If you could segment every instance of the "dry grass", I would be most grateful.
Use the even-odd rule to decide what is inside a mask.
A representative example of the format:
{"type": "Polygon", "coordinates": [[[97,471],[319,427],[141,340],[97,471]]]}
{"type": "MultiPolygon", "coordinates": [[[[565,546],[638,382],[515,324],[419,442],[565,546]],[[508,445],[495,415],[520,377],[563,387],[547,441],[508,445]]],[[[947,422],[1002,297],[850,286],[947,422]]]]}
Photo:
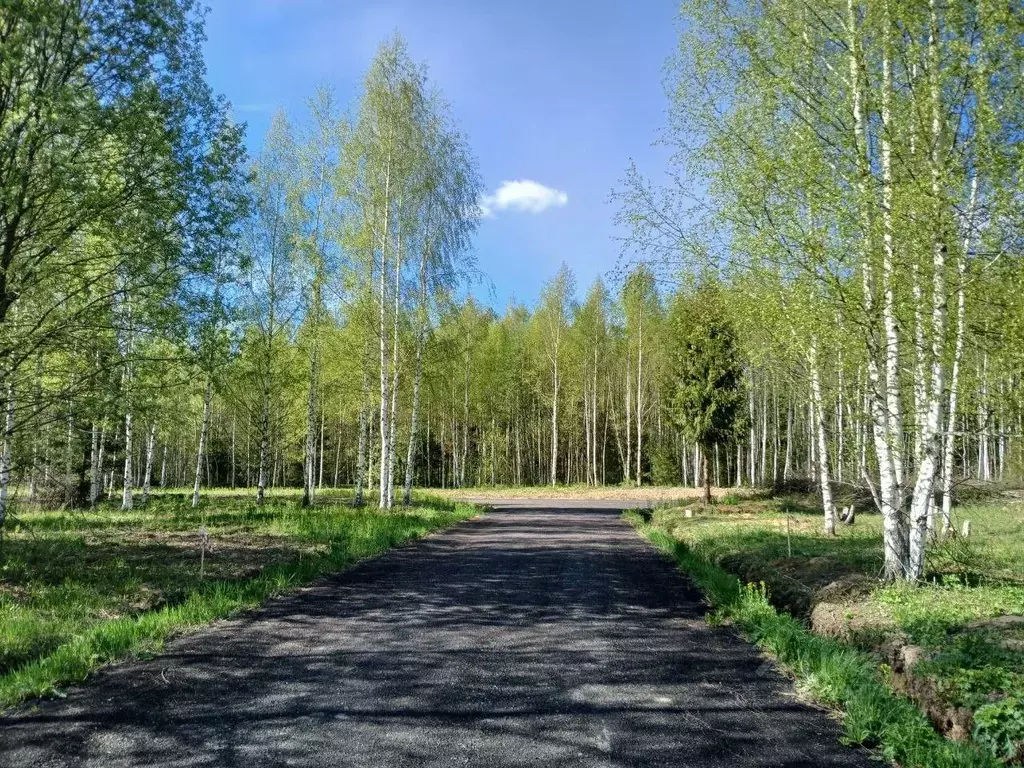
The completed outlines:
{"type": "MultiPolygon", "coordinates": [[[[453,500],[516,500],[520,499],[628,501],[637,502],[664,503],[700,498],[704,489],[681,486],[648,486],[642,487],[561,485],[557,486],[530,486],[526,487],[498,486],[473,487],[458,489],[431,489],[430,494],[453,500]]],[[[736,494],[734,488],[713,488],[712,493],[717,497],[736,494]]]]}

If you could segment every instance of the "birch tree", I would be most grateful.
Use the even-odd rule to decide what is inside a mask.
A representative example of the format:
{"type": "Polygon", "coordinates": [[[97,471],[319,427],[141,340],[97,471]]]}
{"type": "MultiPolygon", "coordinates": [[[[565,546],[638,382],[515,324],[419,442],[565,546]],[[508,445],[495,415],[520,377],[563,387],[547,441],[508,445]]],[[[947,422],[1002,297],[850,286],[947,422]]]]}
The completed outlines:
{"type": "Polygon", "coordinates": [[[550,375],[550,387],[549,391],[551,432],[549,481],[552,486],[557,485],[559,449],[559,405],[561,397],[563,360],[565,352],[564,346],[574,302],[575,279],[567,265],[563,264],[554,277],[544,285],[537,313],[537,320],[542,337],[550,375]]]}
{"type": "Polygon", "coordinates": [[[417,179],[417,161],[421,160],[419,118],[423,110],[425,74],[412,61],[402,40],[396,38],[381,46],[366,77],[353,137],[349,145],[349,165],[353,179],[353,194],[369,236],[370,248],[365,254],[376,290],[375,297],[379,387],[378,430],[380,449],[379,507],[389,509],[393,502],[394,449],[397,397],[401,357],[399,338],[405,287],[403,272],[415,211],[413,198],[417,179]]]}
{"type": "Polygon", "coordinates": [[[296,146],[297,164],[293,202],[297,208],[295,216],[300,225],[295,242],[297,265],[303,288],[303,338],[308,349],[309,368],[304,447],[302,506],[312,506],[316,479],[317,434],[320,421],[317,397],[321,384],[322,349],[324,328],[329,319],[325,293],[333,282],[337,291],[341,260],[333,245],[341,228],[341,192],[336,185],[341,178],[338,167],[345,142],[346,127],[338,116],[332,92],[321,87],[309,102],[310,124],[302,141],[296,146]]]}
{"type": "Polygon", "coordinates": [[[475,208],[483,187],[465,138],[451,122],[448,105],[436,96],[428,100],[422,119],[419,180],[413,194],[418,207],[418,230],[414,241],[419,251],[414,327],[416,336],[412,402],[403,496],[403,503],[410,504],[414,474],[423,370],[423,355],[429,329],[432,303],[444,296],[466,277],[472,268],[467,249],[479,221],[475,208]]]}
{"type": "MultiPolygon", "coordinates": [[[[854,357],[866,370],[866,404],[873,437],[873,475],[862,473],[883,517],[886,578],[915,580],[921,578],[941,442],[952,346],[945,315],[951,253],[963,246],[953,234],[975,229],[979,202],[971,203],[972,176],[993,175],[1002,189],[1017,188],[1019,172],[994,159],[1018,156],[1020,144],[995,127],[1019,124],[1019,99],[1007,98],[1009,83],[1020,81],[1019,47],[1010,41],[1022,23],[1019,10],[989,8],[984,2],[916,5],[847,1],[825,5],[813,13],[801,2],[722,5],[701,0],[686,4],[683,14],[698,21],[686,27],[673,68],[670,142],[679,148],[673,187],[658,191],[633,175],[621,197],[634,231],[633,242],[655,256],[689,264],[693,268],[768,269],[788,280],[801,277],[816,285],[821,297],[858,337],[854,357]],[[695,179],[709,178],[706,197],[699,196],[695,179]],[[706,209],[701,227],[689,222],[695,210],[706,209]],[[904,444],[921,447],[906,453],[904,444]]],[[[1006,195],[992,197],[995,207],[1010,209],[1006,195]]]]}
{"type": "Polygon", "coordinates": [[[254,331],[249,345],[255,350],[251,355],[253,377],[258,390],[258,399],[255,405],[259,425],[258,432],[257,504],[262,505],[270,479],[272,429],[279,416],[272,409],[280,376],[279,350],[289,339],[292,322],[298,310],[294,288],[293,245],[298,226],[287,196],[294,177],[294,144],[291,127],[283,113],[276,113],[261,153],[253,165],[252,213],[243,236],[249,268],[246,280],[247,295],[247,315],[254,331]]]}

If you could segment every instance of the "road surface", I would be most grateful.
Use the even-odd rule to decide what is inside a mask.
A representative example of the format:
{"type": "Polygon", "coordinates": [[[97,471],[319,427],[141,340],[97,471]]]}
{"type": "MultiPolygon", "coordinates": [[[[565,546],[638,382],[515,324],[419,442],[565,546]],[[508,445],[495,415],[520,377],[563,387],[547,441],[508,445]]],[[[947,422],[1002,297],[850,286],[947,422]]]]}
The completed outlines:
{"type": "Polygon", "coordinates": [[[710,628],[703,619],[706,609],[692,585],[618,517],[622,503],[517,501],[433,536],[366,561],[311,588],[270,602],[258,611],[170,642],[165,652],[151,660],[111,667],[61,699],[0,717],[0,765],[125,767],[400,766],[517,766],[874,767],[864,751],[839,745],[840,727],[827,713],[799,703],[790,684],[729,628],[710,628]]]}

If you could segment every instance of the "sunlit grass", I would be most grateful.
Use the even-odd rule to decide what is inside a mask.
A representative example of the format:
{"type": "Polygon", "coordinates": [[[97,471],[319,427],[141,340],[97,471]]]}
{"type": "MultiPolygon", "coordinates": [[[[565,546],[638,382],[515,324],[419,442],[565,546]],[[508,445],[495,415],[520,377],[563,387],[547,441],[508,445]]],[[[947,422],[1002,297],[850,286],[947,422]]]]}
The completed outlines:
{"type": "MultiPolygon", "coordinates": [[[[760,643],[796,669],[803,688],[820,699],[843,708],[851,739],[915,743],[917,726],[885,736],[882,731],[885,690],[839,696],[833,662],[804,663],[805,648],[836,647],[826,655],[855,653],[876,673],[882,661],[869,653],[893,633],[902,633],[905,642],[923,646],[929,655],[917,672],[934,678],[938,693],[951,706],[967,706],[976,713],[976,740],[987,745],[1006,742],[1003,735],[1022,730],[1012,723],[1024,723],[1024,705],[1012,705],[1024,696],[1024,654],[1006,648],[1006,637],[987,630],[983,622],[1002,616],[1024,614],[1024,506],[1017,502],[978,503],[956,509],[956,522],[971,520],[971,537],[951,537],[933,542],[928,552],[925,581],[917,585],[871,581],[881,575],[883,556],[880,516],[860,514],[853,526],[838,526],[838,536],[825,536],[822,513],[809,498],[729,499],[730,504],[698,510],[689,518],[681,508],[656,510],[643,528],[652,539],[678,556],[727,616],[737,618],[760,643]],[[776,612],[776,608],[798,606],[809,612],[816,590],[835,579],[853,575],[868,578],[868,591],[830,598],[869,623],[839,641],[815,635],[805,625],[809,615],[797,611],[796,620],[776,612]],[[755,601],[734,574],[742,575],[744,581],[763,581],[755,601]],[[1002,741],[992,738],[992,728],[998,728],[1002,741]]],[[[917,761],[910,756],[907,764],[944,764],[917,761]]]]}
{"type": "Polygon", "coordinates": [[[470,505],[418,498],[415,506],[382,513],[370,507],[359,510],[322,498],[320,506],[304,510],[283,494],[258,508],[251,500],[214,495],[195,510],[176,493],[156,494],[147,505],[128,512],[107,505],[91,511],[20,511],[7,533],[0,575],[0,706],[9,706],[24,698],[53,692],[59,685],[81,680],[96,666],[130,654],[153,653],[169,635],[255,605],[274,595],[400,543],[477,514],[470,505]],[[200,528],[206,528],[213,548],[201,557],[200,528]]]}
{"type": "MultiPolygon", "coordinates": [[[[655,513],[658,527],[719,553],[753,548],[768,557],[785,557],[790,545],[794,556],[828,556],[869,569],[882,564],[881,519],[878,514],[860,514],[853,526],[837,526],[837,536],[824,535],[822,512],[807,505],[804,499],[771,498],[765,499],[738,500],[733,506],[700,508],[694,517],[686,519],[682,509],[662,509],[655,513]]],[[[990,580],[1006,577],[1024,579],[1024,504],[988,504],[956,509],[958,520],[971,519],[972,535],[967,539],[956,537],[930,547],[931,568],[950,571],[970,567],[990,580]]]]}
{"type": "Polygon", "coordinates": [[[912,703],[888,690],[880,675],[878,661],[868,653],[811,632],[792,616],[774,610],[762,585],[745,585],[687,543],[646,522],[637,513],[627,513],[627,518],[658,547],[674,558],[679,567],[694,577],[715,610],[710,620],[729,619],[792,673],[801,689],[818,700],[841,711],[848,742],[877,748],[885,757],[905,768],[995,768],[1001,763],[971,745],[949,742],[939,735],[912,703]]]}

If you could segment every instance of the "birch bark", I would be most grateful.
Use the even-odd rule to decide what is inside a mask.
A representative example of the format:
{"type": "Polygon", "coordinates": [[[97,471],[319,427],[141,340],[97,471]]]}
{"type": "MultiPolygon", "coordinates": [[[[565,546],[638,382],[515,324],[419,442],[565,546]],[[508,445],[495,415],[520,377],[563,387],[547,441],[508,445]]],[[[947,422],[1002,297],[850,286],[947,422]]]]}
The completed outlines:
{"type": "Polygon", "coordinates": [[[206,444],[210,421],[210,409],[212,397],[212,379],[208,379],[204,390],[203,407],[203,412],[200,432],[191,504],[193,508],[197,507],[199,502],[203,461],[206,450],[206,444]]]}
{"type": "Polygon", "coordinates": [[[931,176],[931,189],[935,219],[933,223],[933,264],[931,322],[931,366],[927,405],[924,422],[920,427],[922,454],[911,502],[908,580],[915,581],[923,576],[928,523],[933,499],[933,488],[941,449],[940,434],[944,371],[943,352],[945,336],[946,308],[945,264],[946,244],[942,226],[944,215],[942,188],[941,142],[942,136],[938,38],[940,30],[936,0],[929,0],[930,31],[928,44],[930,100],[931,104],[931,149],[929,161],[931,176]]]}
{"type": "Polygon", "coordinates": [[[99,495],[100,440],[99,436],[100,432],[99,427],[94,420],[91,430],[90,478],[90,485],[88,503],[90,507],[94,505],[99,495]]]}
{"type": "Polygon", "coordinates": [[[5,522],[8,512],[11,476],[12,470],[12,450],[15,422],[15,391],[12,383],[9,379],[7,389],[5,406],[5,416],[2,446],[0,446],[0,554],[2,554],[3,536],[5,522]]]}
{"type": "Polygon", "coordinates": [[[380,457],[379,508],[383,509],[387,508],[387,468],[389,464],[388,447],[389,423],[389,396],[387,363],[388,359],[386,321],[387,307],[387,251],[390,237],[389,228],[391,168],[391,154],[389,150],[385,166],[385,175],[382,222],[380,238],[379,318],[379,390],[380,398],[379,421],[380,457]]]}
{"type": "Polygon", "coordinates": [[[971,191],[967,210],[966,227],[962,249],[957,259],[957,303],[954,351],[950,376],[942,468],[942,531],[944,535],[952,531],[952,518],[953,486],[955,466],[955,422],[958,406],[960,368],[963,355],[966,324],[966,279],[967,261],[973,241],[974,218],[978,193],[978,177],[974,176],[971,183],[971,191]]]}
{"type": "Polygon", "coordinates": [[[152,470],[153,466],[155,445],[156,423],[152,422],[150,428],[146,446],[146,455],[144,473],[142,486],[143,494],[143,503],[145,504],[148,500],[151,489],[152,470]]]}
{"type": "Polygon", "coordinates": [[[415,368],[413,386],[413,397],[410,424],[410,430],[403,495],[403,503],[408,506],[411,502],[411,495],[414,473],[418,419],[423,368],[423,350],[428,322],[427,291],[427,270],[429,255],[429,248],[425,246],[422,254],[419,273],[419,321],[417,331],[415,368]]]}
{"type": "Polygon", "coordinates": [[[811,383],[811,393],[813,406],[815,437],[817,441],[817,452],[818,470],[824,513],[824,533],[829,536],[835,536],[836,508],[832,494],[826,435],[824,420],[824,411],[818,362],[818,342],[816,337],[812,337],[808,355],[811,383]]]}
{"type": "Polygon", "coordinates": [[[641,463],[642,455],[643,395],[642,383],[643,369],[643,302],[641,301],[639,308],[638,347],[636,394],[636,484],[639,488],[642,484],[642,467],[641,463]]]}
{"type": "MultiPolygon", "coordinates": [[[[902,468],[898,455],[899,447],[893,444],[894,428],[899,405],[896,384],[898,344],[893,344],[891,337],[896,332],[892,301],[892,215],[886,214],[883,221],[883,314],[886,337],[884,352],[886,382],[882,381],[878,335],[873,325],[875,314],[875,281],[871,250],[872,221],[869,200],[869,167],[864,90],[861,74],[862,60],[859,22],[854,0],[847,0],[848,57],[854,144],[857,167],[857,199],[861,228],[861,250],[860,257],[864,311],[869,324],[866,330],[870,409],[879,476],[878,501],[883,520],[884,574],[890,580],[903,577],[907,562],[907,544],[899,491],[902,468]]],[[[891,66],[888,41],[889,29],[885,24],[883,49],[883,138],[881,145],[883,172],[883,211],[891,211],[891,147],[885,135],[891,124],[889,97],[891,89],[891,66]]]]}

